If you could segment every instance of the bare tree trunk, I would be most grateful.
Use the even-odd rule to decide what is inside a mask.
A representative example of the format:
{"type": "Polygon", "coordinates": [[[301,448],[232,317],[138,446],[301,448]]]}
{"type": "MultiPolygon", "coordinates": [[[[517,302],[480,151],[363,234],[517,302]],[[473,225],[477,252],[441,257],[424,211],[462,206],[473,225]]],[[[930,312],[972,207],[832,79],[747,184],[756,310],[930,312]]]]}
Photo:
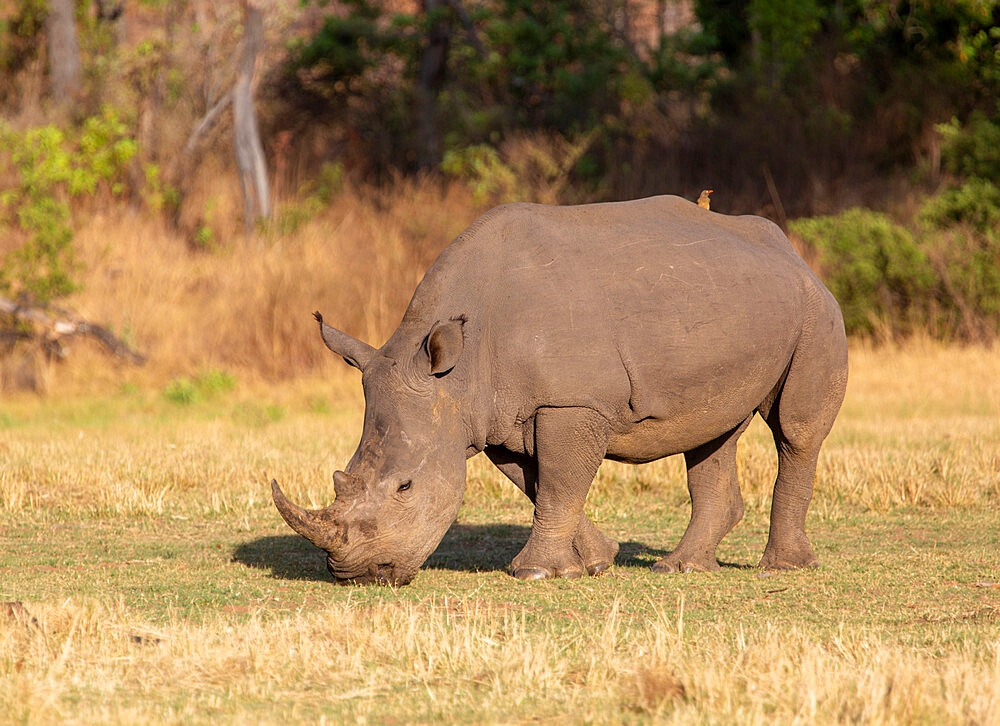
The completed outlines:
{"type": "Polygon", "coordinates": [[[423,169],[434,167],[439,163],[441,156],[440,136],[437,121],[437,99],[446,77],[449,31],[444,20],[440,19],[440,10],[447,4],[441,0],[424,0],[423,5],[425,16],[431,23],[428,34],[428,42],[421,59],[418,71],[416,95],[418,136],[418,166],[423,169]]]}
{"type": "Polygon", "coordinates": [[[81,66],[75,21],[73,0],[50,0],[50,11],[46,19],[46,28],[48,51],[51,96],[56,99],[62,101],[79,90],[81,66]]]}
{"type": "Polygon", "coordinates": [[[260,8],[248,0],[244,0],[244,33],[239,71],[233,91],[234,139],[235,151],[244,203],[244,219],[247,231],[251,230],[255,220],[270,217],[270,193],[265,159],[253,103],[253,81],[257,56],[263,43],[263,15],[260,8]]]}

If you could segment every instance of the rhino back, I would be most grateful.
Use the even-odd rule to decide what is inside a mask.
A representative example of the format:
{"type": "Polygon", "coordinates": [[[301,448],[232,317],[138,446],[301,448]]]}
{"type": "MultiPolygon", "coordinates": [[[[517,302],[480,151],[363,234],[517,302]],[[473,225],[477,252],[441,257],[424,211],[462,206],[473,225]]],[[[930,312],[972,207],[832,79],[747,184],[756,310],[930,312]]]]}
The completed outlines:
{"type": "Polygon", "coordinates": [[[658,197],[630,202],[558,207],[539,205],[507,205],[485,215],[443,252],[420,284],[397,335],[403,340],[417,335],[436,319],[466,315],[467,338],[473,349],[478,405],[489,408],[489,442],[516,446],[534,412],[542,406],[586,406],[603,413],[620,436],[618,458],[641,461],[680,451],[721,433],[741,422],[773,388],[788,365],[818,282],[778,229],[761,218],[718,216],[676,197],[658,197]]]}

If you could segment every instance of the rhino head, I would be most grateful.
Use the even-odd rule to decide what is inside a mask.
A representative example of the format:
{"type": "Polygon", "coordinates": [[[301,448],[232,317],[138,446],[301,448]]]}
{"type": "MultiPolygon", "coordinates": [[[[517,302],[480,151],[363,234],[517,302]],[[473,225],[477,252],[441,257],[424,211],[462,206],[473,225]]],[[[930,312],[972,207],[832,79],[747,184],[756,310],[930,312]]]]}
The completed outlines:
{"type": "Polygon", "coordinates": [[[271,481],[274,503],[289,527],[328,553],[327,568],[339,584],[407,584],[434,550],[457,515],[463,496],[466,476],[465,461],[469,435],[460,415],[461,376],[453,371],[462,356],[464,317],[435,322],[424,335],[393,336],[380,351],[326,324],[319,313],[315,313],[325,345],[361,371],[366,405],[361,441],[345,469],[334,473],[335,501],[321,510],[306,510],[286,499],[276,481],[271,481]]]}

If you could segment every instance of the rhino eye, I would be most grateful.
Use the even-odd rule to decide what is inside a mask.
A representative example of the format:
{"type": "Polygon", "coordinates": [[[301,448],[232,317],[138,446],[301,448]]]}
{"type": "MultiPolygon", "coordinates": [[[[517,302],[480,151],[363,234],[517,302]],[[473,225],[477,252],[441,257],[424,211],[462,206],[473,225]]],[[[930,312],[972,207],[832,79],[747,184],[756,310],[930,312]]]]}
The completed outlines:
{"type": "Polygon", "coordinates": [[[410,489],[412,485],[412,480],[408,480],[398,486],[397,492],[404,492],[410,489]]]}

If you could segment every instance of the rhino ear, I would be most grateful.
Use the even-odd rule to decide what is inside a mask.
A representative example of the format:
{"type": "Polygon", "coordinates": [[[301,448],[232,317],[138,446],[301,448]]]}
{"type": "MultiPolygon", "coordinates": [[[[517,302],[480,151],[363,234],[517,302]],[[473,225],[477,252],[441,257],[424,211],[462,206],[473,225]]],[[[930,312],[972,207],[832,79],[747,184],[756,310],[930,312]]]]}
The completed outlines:
{"type": "Polygon", "coordinates": [[[322,338],[327,347],[332,351],[343,357],[346,362],[359,369],[363,369],[376,351],[373,347],[334,328],[325,323],[322,316],[318,311],[313,314],[319,324],[322,338]]]}
{"type": "Polygon", "coordinates": [[[454,368],[460,358],[464,345],[463,327],[466,321],[464,316],[444,321],[439,321],[434,324],[425,341],[425,348],[430,364],[430,373],[437,376],[444,375],[454,368]]]}

